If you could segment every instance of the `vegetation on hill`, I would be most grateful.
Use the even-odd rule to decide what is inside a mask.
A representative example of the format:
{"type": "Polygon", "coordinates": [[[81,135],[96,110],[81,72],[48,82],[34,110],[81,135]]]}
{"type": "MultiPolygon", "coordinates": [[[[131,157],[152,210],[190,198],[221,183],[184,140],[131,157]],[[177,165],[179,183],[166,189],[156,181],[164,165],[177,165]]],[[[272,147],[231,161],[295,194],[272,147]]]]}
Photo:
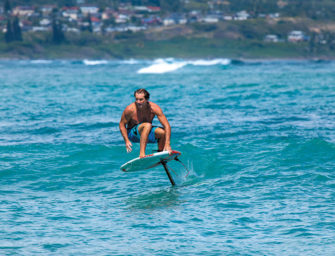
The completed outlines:
{"type": "MultiPolygon", "coordinates": [[[[221,57],[240,58],[335,58],[335,23],[332,16],[335,10],[335,1],[329,0],[243,0],[239,1],[225,0],[188,0],[111,0],[81,1],[87,4],[94,4],[102,10],[108,7],[115,7],[115,13],[121,4],[129,3],[133,6],[157,6],[161,8],[160,14],[162,18],[175,14],[188,16],[194,9],[203,16],[215,14],[224,15],[231,15],[244,9],[250,14],[250,18],[246,20],[222,20],[218,22],[208,23],[199,21],[167,26],[153,26],[148,29],[137,32],[127,31],[115,31],[111,33],[93,33],[92,24],[92,17],[89,15],[83,19],[80,33],[72,33],[64,31],[64,26],[68,26],[63,20],[59,11],[61,7],[77,5],[78,0],[58,0],[51,16],[51,31],[22,32],[19,23],[18,17],[9,15],[13,6],[24,5],[31,5],[36,6],[50,4],[55,5],[55,1],[43,0],[4,0],[0,2],[3,7],[6,24],[5,33],[0,33],[0,57],[5,58],[148,58],[164,57],[205,58],[221,57]],[[293,43],[287,41],[288,33],[293,30],[305,31],[308,39],[293,43]],[[279,39],[275,42],[265,42],[265,35],[275,35],[279,39]],[[280,15],[270,18],[269,15],[280,11],[280,15]]],[[[135,24],[142,23],[134,16],[131,20],[135,24]]],[[[102,26],[116,24],[112,19],[102,26]]],[[[151,17],[145,13],[144,18],[151,17]]],[[[38,20],[30,22],[38,24],[38,20]]]]}
{"type": "MultiPolygon", "coordinates": [[[[332,20],[335,12],[335,1],[331,0],[248,0],[241,0],[237,1],[233,0],[174,0],[173,1],[169,0],[84,0],[80,1],[74,0],[11,0],[13,6],[24,5],[34,5],[34,6],[50,4],[51,5],[57,5],[58,7],[67,6],[74,6],[79,3],[92,4],[96,5],[102,8],[113,6],[118,6],[121,4],[130,3],[133,5],[143,5],[160,6],[165,11],[182,11],[196,10],[207,11],[210,9],[223,11],[228,13],[231,12],[236,12],[241,10],[245,10],[255,15],[263,13],[272,13],[280,11],[284,16],[299,17],[308,17],[312,19],[328,19],[332,20]]],[[[0,2],[1,6],[7,0],[1,0],[0,2]]]]}

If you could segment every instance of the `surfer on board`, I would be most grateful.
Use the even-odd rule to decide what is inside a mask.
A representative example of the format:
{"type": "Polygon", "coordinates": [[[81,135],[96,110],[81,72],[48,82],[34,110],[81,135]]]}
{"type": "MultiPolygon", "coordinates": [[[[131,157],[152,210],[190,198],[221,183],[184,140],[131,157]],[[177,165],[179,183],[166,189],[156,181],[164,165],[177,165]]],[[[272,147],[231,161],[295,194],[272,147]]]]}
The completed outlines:
{"type": "Polygon", "coordinates": [[[167,119],[158,105],[150,101],[149,100],[150,96],[149,92],[144,89],[139,89],[134,92],[135,102],[134,102],[127,106],[123,112],[119,125],[120,131],[125,141],[127,153],[132,151],[132,142],[140,142],[140,158],[145,157],[145,150],[148,143],[158,143],[158,151],[167,151],[171,152],[170,140],[171,134],[171,128],[167,119]],[[152,122],[155,116],[157,117],[163,127],[152,126],[152,122]]]}

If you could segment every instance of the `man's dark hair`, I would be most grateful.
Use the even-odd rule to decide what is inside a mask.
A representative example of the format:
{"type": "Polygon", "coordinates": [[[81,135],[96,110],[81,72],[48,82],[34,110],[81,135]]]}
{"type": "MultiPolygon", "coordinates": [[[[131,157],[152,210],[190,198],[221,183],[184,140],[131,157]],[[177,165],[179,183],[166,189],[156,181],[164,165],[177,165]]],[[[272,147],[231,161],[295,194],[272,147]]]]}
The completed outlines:
{"type": "Polygon", "coordinates": [[[150,96],[150,94],[146,89],[142,88],[141,89],[137,89],[134,93],[134,97],[136,97],[136,94],[140,94],[143,93],[146,100],[149,100],[150,96]]]}

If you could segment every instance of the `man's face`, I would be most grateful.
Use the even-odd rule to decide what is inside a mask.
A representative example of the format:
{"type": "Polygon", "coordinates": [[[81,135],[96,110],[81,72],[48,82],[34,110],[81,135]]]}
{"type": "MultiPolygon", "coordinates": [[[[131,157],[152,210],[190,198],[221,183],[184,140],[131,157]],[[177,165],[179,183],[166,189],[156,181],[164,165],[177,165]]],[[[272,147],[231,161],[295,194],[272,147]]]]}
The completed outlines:
{"type": "Polygon", "coordinates": [[[138,107],[141,108],[147,103],[147,100],[145,98],[144,93],[136,93],[135,96],[135,102],[138,107]]]}

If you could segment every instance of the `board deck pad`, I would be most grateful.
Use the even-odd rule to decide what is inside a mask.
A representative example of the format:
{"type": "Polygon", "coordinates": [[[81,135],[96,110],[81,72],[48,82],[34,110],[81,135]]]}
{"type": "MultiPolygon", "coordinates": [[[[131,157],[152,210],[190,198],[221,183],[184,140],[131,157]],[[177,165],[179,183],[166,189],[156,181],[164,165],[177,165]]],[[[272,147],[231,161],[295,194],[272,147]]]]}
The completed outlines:
{"type": "Polygon", "coordinates": [[[130,172],[147,169],[152,168],[159,165],[163,162],[167,163],[168,162],[173,160],[177,157],[181,155],[181,152],[173,150],[169,153],[168,151],[164,151],[151,154],[146,156],[142,158],[139,158],[139,157],[129,161],[121,166],[120,169],[125,172],[130,172]]]}

